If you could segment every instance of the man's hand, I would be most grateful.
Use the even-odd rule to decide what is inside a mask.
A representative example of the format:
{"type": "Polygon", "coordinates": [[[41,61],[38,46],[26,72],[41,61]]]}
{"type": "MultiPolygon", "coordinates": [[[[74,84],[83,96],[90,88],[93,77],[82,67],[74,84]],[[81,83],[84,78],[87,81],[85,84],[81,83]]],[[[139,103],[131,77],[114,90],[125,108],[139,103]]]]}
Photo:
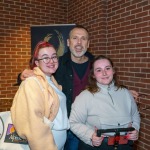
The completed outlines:
{"type": "Polygon", "coordinates": [[[133,90],[130,90],[130,91],[133,96],[136,102],[138,100],[139,94],[139,93],[133,90]]]}
{"type": "Polygon", "coordinates": [[[21,74],[20,78],[21,78],[22,81],[29,77],[34,76],[33,70],[25,69],[21,74]]]}

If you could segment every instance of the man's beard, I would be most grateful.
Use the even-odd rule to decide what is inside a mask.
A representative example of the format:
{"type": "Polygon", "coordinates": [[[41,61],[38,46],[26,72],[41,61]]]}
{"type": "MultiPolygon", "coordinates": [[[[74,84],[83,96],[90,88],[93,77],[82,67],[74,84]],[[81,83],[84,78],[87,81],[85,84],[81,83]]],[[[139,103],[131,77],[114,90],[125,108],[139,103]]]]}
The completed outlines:
{"type": "Polygon", "coordinates": [[[82,50],[81,52],[77,52],[74,50],[70,50],[73,55],[74,56],[79,58],[80,57],[84,56],[84,54],[85,54],[87,50],[82,50]]]}

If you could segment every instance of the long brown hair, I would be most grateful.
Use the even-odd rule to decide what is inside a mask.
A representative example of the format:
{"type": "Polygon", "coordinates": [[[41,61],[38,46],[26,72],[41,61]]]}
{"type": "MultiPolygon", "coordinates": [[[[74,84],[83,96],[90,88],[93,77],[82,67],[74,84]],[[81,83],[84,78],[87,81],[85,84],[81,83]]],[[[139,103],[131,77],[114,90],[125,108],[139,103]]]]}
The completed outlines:
{"type": "Polygon", "coordinates": [[[35,61],[39,59],[38,58],[39,50],[42,48],[49,47],[53,47],[54,49],[54,46],[49,43],[44,41],[40,41],[40,43],[39,41],[34,50],[34,52],[31,58],[29,63],[30,69],[34,69],[32,68],[36,67],[35,61]]]}
{"type": "MultiPolygon", "coordinates": [[[[103,55],[98,55],[100,56],[95,57],[92,63],[90,72],[88,80],[88,84],[86,88],[86,89],[92,93],[95,93],[99,91],[100,90],[98,86],[97,87],[97,82],[95,78],[93,77],[94,75],[94,65],[97,60],[100,60],[105,59],[109,61],[111,66],[112,66],[113,70],[114,68],[114,67],[113,63],[111,59],[103,55]]],[[[113,76],[113,80],[115,85],[117,87],[117,91],[119,88],[126,88],[124,85],[120,85],[117,78],[116,73],[116,71],[113,76]]]]}

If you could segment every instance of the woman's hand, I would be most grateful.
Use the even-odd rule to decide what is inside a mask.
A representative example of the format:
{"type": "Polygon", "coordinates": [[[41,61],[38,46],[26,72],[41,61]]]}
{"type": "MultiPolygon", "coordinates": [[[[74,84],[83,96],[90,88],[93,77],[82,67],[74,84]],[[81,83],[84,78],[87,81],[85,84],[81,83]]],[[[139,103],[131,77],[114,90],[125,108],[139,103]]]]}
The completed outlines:
{"type": "Polygon", "coordinates": [[[130,140],[134,140],[132,141],[138,140],[139,132],[136,130],[132,131],[131,131],[127,133],[127,139],[130,140]]]}
{"type": "Polygon", "coordinates": [[[20,78],[21,78],[22,81],[29,77],[34,76],[33,70],[25,69],[21,74],[20,78]]]}
{"type": "Polygon", "coordinates": [[[93,133],[91,141],[92,141],[92,145],[95,146],[100,146],[104,138],[104,136],[98,137],[97,134],[97,130],[96,128],[94,133],[93,133]]]}

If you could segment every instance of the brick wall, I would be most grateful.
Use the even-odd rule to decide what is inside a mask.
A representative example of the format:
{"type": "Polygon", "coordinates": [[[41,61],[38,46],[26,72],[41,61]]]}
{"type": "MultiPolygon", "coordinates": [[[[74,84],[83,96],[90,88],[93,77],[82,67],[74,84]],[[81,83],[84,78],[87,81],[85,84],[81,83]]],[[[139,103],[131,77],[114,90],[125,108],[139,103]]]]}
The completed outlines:
{"type": "Polygon", "coordinates": [[[10,98],[14,97],[14,94],[18,88],[17,86],[12,86],[16,83],[16,79],[19,72],[28,67],[28,63],[30,56],[31,49],[30,44],[31,46],[30,39],[30,26],[33,25],[37,25],[58,24],[62,24],[67,23],[67,1],[65,0],[43,0],[45,1],[37,0],[30,0],[26,1],[22,0],[4,0],[0,1],[0,15],[1,13],[0,22],[0,77],[0,101],[1,99],[0,111],[9,109],[8,105],[3,105],[4,103],[4,98],[10,98]]]}
{"type": "Polygon", "coordinates": [[[138,149],[142,150],[146,150],[150,149],[150,110],[141,110],[150,106],[150,0],[131,0],[133,1],[120,0],[116,1],[112,0],[108,0],[108,4],[107,15],[108,13],[107,22],[107,37],[108,41],[107,46],[107,53],[110,57],[114,59],[117,69],[119,76],[120,81],[131,89],[137,90],[140,94],[144,95],[140,98],[139,98],[141,118],[142,122],[141,123],[140,137],[138,142],[136,142],[138,145],[138,149]]]}
{"type": "Polygon", "coordinates": [[[140,150],[150,150],[150,110],[141,110],[145,108],[150,107],[150,48],[150,1],[148,0],[100,0],[82,0],[80,3],[80,0],[69,0],[68,11],[68,19],[69,23],[75,23],[82,24],[88,28],[90,32],[91,42],[89,51],[90,50],[94,55],[103,54],[110,56],[113,59],[114,63],[117,67],[116,69],[119,76],[120,81],[131,89],[136,91],[144,95],[138,99],[140,105],[141,121],[141,128],[139,141],[135,143],[136,145],[135,149],[140,150]]]}
{"type": "Polygon", "coordinates": [[[107,33],[106,27],[107,23],[106,21],[107,17],[107,5],[106,0],[81,0],[83,1],[77,0],[69,0],[68,9],[68,22],[71,23],[81,24],[83,25],[89,30],[90,34],[90,46],[89,51],[93,51],[91,52],[95,55],[102,54],[106,54],[106,47],[107,41],[106,37],[107,33]]]}
{"type": "Polygon", "coordinates": [[[28,62],[30,55],[30,26],[33,25],[56,24],[73,23],[82,24],[89,29],[91,41],[89,50],[95,55],[102,54],[110,56],[113,60],[116,66],[120,81],[131,89],[133,89],[144,95],[138,99],[140,103],[141,123],[141,128],[139,141],[136,144],[136,150],[150,150],[150,110],[141,110],[150,106],[150,49],[150,1],[148,0],[71,0],[62,0],[57,0],[53,1],[51,0],[42,2],[39,0],[30,1],[17,0],[15,1],[5,0],[0,1],[0,12],[1,16],[0,23],[0,48],[1,46],[0,55],[0,98],[5,98],[2,103],[0,100],[0,111],[3,110],[9,109],[11,101],[6,99],[13,97],[17,89],[13,84],[16,83],[16,78],[18,73],[28,66],[28,62]]]}

